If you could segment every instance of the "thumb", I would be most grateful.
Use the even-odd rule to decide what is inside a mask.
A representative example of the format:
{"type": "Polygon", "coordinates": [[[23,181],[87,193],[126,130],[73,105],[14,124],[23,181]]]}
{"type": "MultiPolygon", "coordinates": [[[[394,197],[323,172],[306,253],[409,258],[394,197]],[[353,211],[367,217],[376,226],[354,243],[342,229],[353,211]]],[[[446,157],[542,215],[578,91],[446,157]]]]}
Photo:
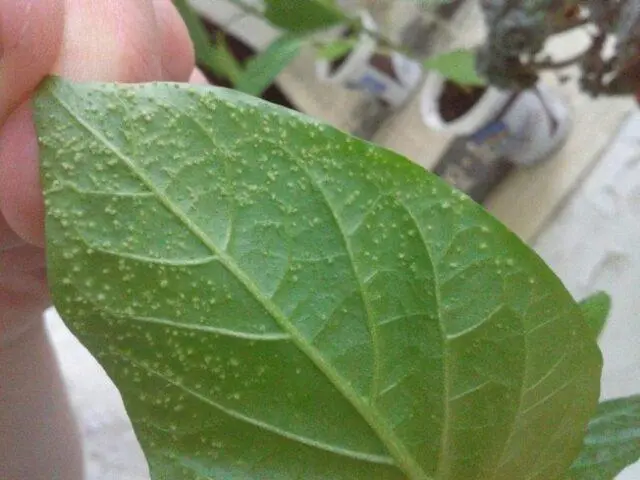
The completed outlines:
{"type": "Polygon", "coordinates": [[[51,72],[61,48],[64,29],[64,0],[0,0],[0,125],[2,125],[10,113],[24,101],[46,75],[51,72]]]}
{"type": "Polygon", "coordinates": [[[38,179],[37,147],[34,128],[29,108],[25,105],[29,96],[45,76],[51,72],[61,50],[64,30],[65,0],[0,0],[0,211],[11,228],[23,239],[40,246],[43,242],[43,206],[38,179]]]}

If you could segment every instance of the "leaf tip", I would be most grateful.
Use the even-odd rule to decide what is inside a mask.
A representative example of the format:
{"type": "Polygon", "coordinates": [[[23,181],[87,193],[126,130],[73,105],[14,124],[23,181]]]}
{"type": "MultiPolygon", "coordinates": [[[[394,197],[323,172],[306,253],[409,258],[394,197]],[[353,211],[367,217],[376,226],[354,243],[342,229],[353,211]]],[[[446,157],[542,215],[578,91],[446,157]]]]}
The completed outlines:
{"type": "Polygon", "coordinates": [[[610,295],[603,291],[599,291],[582,300],[579,304],[586,322],[596,337],[601,334],[611,310],[612,302],[610,295]]]}

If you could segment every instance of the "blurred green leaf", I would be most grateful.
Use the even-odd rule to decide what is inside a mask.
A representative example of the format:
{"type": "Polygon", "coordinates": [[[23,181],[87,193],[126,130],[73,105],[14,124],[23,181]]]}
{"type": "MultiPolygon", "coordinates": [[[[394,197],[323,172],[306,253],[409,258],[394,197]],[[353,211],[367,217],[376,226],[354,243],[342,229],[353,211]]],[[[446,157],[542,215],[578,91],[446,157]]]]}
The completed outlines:
{"type": "Polygon", "coordinates": [[[240,75],[241,67],[229,51],[224,39],[219,38],[216,47],[212,44],[207,31],[202,22],[196,13],[189,5],[187,0],[174,0],[174,4],[180,13],[188,29],[192,41],[194,45],[195,54],[197,63],[219,76],[228,79],[234,84],[240,75]]]}
{"type": "Polygon", "coordinates": [[[295,1],[289,0],[265,0],[266,7],[265,18],[274,25],[293,33],[310,33],[314,31],[330,27],[349,20],[348,16],[340,9],[335,0],[299,0],[295,1]]]}
{"type": "Polygon", "coordinates": [[[349,39],[338,39],[317,47],[317,57],[329,60],[334,60],[344,56],[350,52],[357,43],[357,38],[351,38],[349,39]]]}
{"type": "Polygon", "coordinates": [[[258,96],[272,83],[277,76],[299,53],[305,39],[295,36],[285,35],[273,41],[265,51],[254,56],[247,63],[244,70],[238,79],[235,88],[246,93],[258,96]]]}
{"type": "Polygon", "coordinates": [[[486,85],[486,81],[479,77],[475,68],[475,53],[470,50],[457,50],[433,56],[423,62],[423,66],[427,69],[436,71],[446,78],[461,85],[465,85],[482,86],[486,85]]]}
{"type": "Polygon", "coordinates": [[[610,480],[627,467],[640,459],[640,394],[631,397],[617,399],[601,403],[595,415],[589,423],[582,452],[572,466],[569,475],[569,480],[610,480]]]}
{"type": "Polygon", "coordinates": [[[610,312],[611,306],[611,298],[606,292],[599,292],[588,297],[580,302],[580,306],[582,310],[585,320],[596,338],[599,336],[603,329],[610,312]]]}
{"type": "Polygon", "coordinates": [[[219,66],[226,73],[226,77],[235,85],[243,74],[243,67],[237,60],[229,48],[223,33],[217,32],[215,48],[212,49],[211,55],[212,59],[216,66],[219,66]]]}

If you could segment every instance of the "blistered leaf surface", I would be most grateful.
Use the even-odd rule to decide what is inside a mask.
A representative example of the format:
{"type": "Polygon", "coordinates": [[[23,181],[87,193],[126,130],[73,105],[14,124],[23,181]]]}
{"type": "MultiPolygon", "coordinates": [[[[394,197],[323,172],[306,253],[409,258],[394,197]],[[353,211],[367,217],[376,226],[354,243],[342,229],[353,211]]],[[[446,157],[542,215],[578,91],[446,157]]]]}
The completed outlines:
{"type": "Polygon", "coordinates": [[[169,84],[125,85],[72,85],[53,78],[43,86],[35,104],[46,202],[49,276],[57,309],[118,385],[156,479],[539,479],[561,478],[574,457],[598,396],[601,357],[576,303],[537,256],[478,206],[408,160],[300,115],[230,90],[169,84]]]}

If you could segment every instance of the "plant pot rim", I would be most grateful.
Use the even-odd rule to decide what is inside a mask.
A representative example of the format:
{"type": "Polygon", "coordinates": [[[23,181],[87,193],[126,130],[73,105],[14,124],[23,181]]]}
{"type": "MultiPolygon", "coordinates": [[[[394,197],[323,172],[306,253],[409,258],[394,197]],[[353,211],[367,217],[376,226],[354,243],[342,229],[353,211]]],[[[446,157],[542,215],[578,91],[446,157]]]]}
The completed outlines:
{"type": "Polygon", "coordinates": [[[463,114],[451,121],[447,121],[442,117],[440,107],[440,98],[447,79],[434,71],[427,75],[422,91],[420,101],[420,109],[422,118],[425,124],[436,131],[446,131],[459,134],[471,134],[491,120],[496,114],[509,100],[511,92],[499,90],[494,87],[489,86],[475,104],[463,114]]]}
{"type": "MultiPolygon", "coordinates": [[[[375,53],[377,45],[377,40],[366,31],[362,31],[358,39],[357,43],[342,63],[337,69],[332,70],[333,60],[321,59],[316,62],[317,75],[322,81],[341,84],[346,83],[363,71],[371,56],[375,53]]],[[[369,31],[377,31],[377,26],[371,14],[366,10],[360,10],[358,14],[365,29],[369,31]]],[[[334,34],[335,37],[341,37],[347,27],[341,25],[334,34]]]]}

